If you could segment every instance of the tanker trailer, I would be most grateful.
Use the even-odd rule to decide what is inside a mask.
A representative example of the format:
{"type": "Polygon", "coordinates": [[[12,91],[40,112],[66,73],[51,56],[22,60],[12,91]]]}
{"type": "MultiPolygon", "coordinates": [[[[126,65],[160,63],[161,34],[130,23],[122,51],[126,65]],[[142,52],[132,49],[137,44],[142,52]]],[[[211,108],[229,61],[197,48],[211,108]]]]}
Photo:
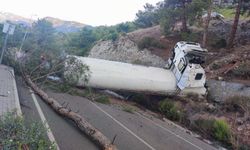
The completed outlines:
{"type": "Polygon", "coordinates": [[[172,51],[172,57],[169,59],[165,68],[161,68],[145,66],[119,62],[100,59],[85,57],[73,56],[89,67],[90,75],[88,82],[81,78],[77,81],[77,86],[86,86],[94,88],[103,89],[109,89],[111,90],[122,91],[143,92],[149,94],[158,94],[162,95],[177,94],[196,93],[200,95],[206,95],[206,88],[204,87],[206,80],[205,72],[201,65],[204,61],[205,55],[208,50],[201,48],[200,44],[191,42],[187,42],[181,41],[176,44],[172,51]]]}

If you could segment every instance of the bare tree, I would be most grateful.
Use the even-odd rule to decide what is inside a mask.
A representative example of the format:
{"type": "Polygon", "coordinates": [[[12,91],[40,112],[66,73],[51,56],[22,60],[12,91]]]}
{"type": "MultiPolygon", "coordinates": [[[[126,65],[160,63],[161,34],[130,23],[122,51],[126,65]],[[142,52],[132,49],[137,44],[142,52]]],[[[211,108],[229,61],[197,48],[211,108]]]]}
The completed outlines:
{"type": "Polygon", "coordinates": [[[207,43],[208,29],[211,18],[211,14],[213,5],[213,0],[209,0],[209,3],[207,11],[207,15],[204,26],[203,40],[202,45],[204,47],[206,47],[207,43]]]}
{"type": "Polygon", "coordinates": [[[234,22],[231,29],[230,36],[229,36],[227,48],[232,48],[233,46],[234,41],[238,25],[240,16],[240,12],[243,4],[243,0],[238,0],[238,4],[236,8],[235,19],[234,17],[234,22]]]}
{"type": "Polygon", "coordinates": [[[187,18],[186,14],[187,16],[186,12],[187,14],[186,9],[186,0],[182,0],[181,2],[183,10],[181,19],[182,21],[182,30],[183,32],[187,32],[188,31],[187,24],[187,18]]]}

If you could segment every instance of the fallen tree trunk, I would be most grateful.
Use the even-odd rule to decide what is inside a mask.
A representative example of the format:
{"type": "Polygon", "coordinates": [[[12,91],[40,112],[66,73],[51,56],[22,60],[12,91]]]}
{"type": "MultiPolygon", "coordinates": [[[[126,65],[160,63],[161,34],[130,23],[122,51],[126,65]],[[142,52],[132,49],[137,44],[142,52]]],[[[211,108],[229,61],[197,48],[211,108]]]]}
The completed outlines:
{"type": "Polygon", "coordinates": [[[47,93],[46,93],[42,90],[34,83],[32,81],[28,75],[24,76],[25,80],[27,83],[35,92],[37,94],[47,103],[59,114],[71,120],[78,126],[80,130],[90,137],[90,139],[100,146],[103,150],[117,150],[116,146],[104,135],[89,123],[81,116],[75,112],[72,111],[64,107],[53,98],[49,97],[47,93]]]}

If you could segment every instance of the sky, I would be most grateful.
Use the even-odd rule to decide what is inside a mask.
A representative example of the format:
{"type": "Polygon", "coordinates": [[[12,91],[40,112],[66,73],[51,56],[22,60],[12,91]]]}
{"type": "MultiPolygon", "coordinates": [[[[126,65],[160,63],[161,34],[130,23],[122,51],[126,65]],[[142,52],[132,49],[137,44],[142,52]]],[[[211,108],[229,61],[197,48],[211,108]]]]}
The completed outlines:
{"type": "Polygon", "coordinates": [[[25,17],[34,19],[46,17],[48,16],[70,21],[75,21],[83,23],[94,26],[103,25],[115,25],[115,24],[127,21],[133,21],[135,18],[138,10],[142,10],[145,3],[155,4],[161,0],[0,0],[1,3],[0,8],[0,12],[8,12],[16,14],[25,17]]]}

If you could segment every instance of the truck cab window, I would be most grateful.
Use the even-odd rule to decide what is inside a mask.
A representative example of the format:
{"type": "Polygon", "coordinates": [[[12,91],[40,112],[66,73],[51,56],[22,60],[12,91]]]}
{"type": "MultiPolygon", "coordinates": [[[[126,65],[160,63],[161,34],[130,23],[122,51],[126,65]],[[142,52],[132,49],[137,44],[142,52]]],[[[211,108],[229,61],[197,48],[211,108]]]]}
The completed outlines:
{"type": "Polygon", "coordinates": [[[184,70],[186,65],[185,60],[182,58],[179,63],[178,66],[178,67],[179,70],[182,74],[184,70]]]}
{"type": "Polygon", "coordinates": [[[203,75],[202,73],[197,73],[195,77],[195,80],[201,80],[203,75]]]}

